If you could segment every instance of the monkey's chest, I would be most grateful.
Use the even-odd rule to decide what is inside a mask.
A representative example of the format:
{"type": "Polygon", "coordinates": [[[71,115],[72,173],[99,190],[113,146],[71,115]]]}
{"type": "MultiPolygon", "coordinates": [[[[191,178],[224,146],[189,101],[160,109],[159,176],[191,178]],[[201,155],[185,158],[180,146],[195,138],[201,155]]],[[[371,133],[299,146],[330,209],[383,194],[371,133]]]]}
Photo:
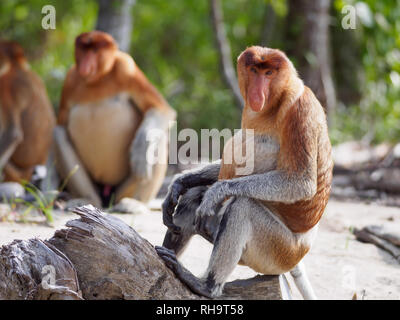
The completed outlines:
{"type": "Polygon", "coordinates": [[[264,173],[275,169],[276,167],[279,150],[280,149],[279,142],[274,137],[267,135],[257,135],[247,134],[241,130],[225,144],[219,179],[231,179],[235,177],[245,176],[255,174],[264,173]]]}
{"type": "Polygon", "coordinates": [[[78,104],[72,107],[69,115],[68,128],[68,132],[74,146],[83,164],[94,180],[101,183],[115,185],[120,183],[129,173],[129,148],[141,119],[141,115],[132,105],[127,94],[120,94],[113,97],[103,100],[86,104],[78,104]]]}

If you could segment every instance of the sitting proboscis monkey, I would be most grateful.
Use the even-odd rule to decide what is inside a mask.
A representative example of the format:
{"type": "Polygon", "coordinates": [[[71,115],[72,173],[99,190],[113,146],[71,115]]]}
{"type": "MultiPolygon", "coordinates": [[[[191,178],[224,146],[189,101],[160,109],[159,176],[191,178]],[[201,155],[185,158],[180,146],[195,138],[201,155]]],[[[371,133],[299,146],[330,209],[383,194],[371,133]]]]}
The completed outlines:
{"type": "Polygon", "coordinates": [[[4,181],[23,182],[29,182],[36,166],[45,164],[47,159],[52,140],[52,133],[55,123],[55,117],[53,109],[48,97],[46,89],[41,79],[31,69],[20,45],[12,41],[0,40],[0,168],[2,172],[4,181]]]}
{"type": "Polygon", "coordinates": [[[58,118],[58,126],[55,131],[56,153],[58,170],[61,178],[68,179],[68,190],[78,196],[89,199],[94,205],[108,205],[111,200],[117,202],[126,196],[147,202],[155,196],[161,185],[166,172],[168,152],[167,151],[168,141],[162,137],[155,142],[149,140],[148,134],[153,130],[168,131],[169,122],[175,119],[176,113],[147,78],[129,55],[118,50],[116,42],[110,35],[99,31],[94,31],[78,35],[75,44],[75,64],[69,71],[64,82],[58,118]],[[148,161],[147,154],[151,143],[158,143],[159,161],[155,163],[148,161]],[[77,164],[80,168],[71,175],[77,164]]]}
{"type": "Polygon", "coordinates": [[[245,50],[239,57],[237,63],[238,81],[245,104],[242,116],[242,131],[236,134],[225,146],[222,160],[200,169],[178,175],[170,186],[169,191],[163,205],[163,219],[169,229],[165,237],[163,247],[156,247],[158,254],[183,282],[189,286],[195,293],[209,297],[215,297],[221,294],[225,282],[237,264],[245,265],[262,274],[275,275],[290,272],[304,298],[311,299],[316,297],[308,280],[301,260],[309,250],[315,237],[319,222],[327,204],[330,192],[333,166],[326,116],[322,107],[310,89],[303,84],[290,60],[279,50],[254,46],[245,50]],[[193,233],[198,233],[214,244],[212,255],[204,278],[199,279],[177,261],[176,254],[180,255],[193,233]],[[254,170],[246,175],[237,175],[238,164],[226,161],[246,139],[244,131],[250,129],[254,132],[254,154],[245,154],[254,158],[254,170]]]}

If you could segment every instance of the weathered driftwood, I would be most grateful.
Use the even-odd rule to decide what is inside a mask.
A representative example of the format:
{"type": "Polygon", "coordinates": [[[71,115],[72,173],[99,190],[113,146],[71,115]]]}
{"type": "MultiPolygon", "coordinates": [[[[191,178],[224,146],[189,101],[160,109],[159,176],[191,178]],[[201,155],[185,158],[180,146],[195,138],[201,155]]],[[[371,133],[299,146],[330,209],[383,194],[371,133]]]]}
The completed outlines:
{"type": "Polygon", "coordinates": [[[386,144],[382,144],[374,147],[368,146],[361,142],[350,142],[339,145],[333,148],[333,154],[335,163],[332,195],[342,198],[378,199],[381,204],[400,206],[400,202],[398,196],[400,193],[400,143],[393,147],[386,144]]]}
{"type": "Polygon", "coordinates": [[[400,264],[400,247],[398,246],[400,241],[400,237],[398,235],[387,232],[381,227],[377,226],[368,226],[361,229],[355,229],[354,232],[357,240],[367,243],[371,243],[384,250],[391,254],[400,264]]]}
{"type": "MultiPolygon", "coordinates": [[[[0,298],[7,299],[78,299],[82,297],[86,299],[199,299],[200,297],[192,293],[184,284],[180,282],[157,255],[154,247],[134,230],[119,219],[110,215],[106,215],[91,205],[77,208],[74,212],[80,215],[80,219],[69,221],[66,228],[55,232],[54,236],[46,242],[40,240],[16,241],[9,245],[2,247],[0,258],[0,298]],[[56,271],[56,283],[52,286],[43,286],[42,270],[45,265],[52,265],[56,271]]],[[[254,278],[227,283],[222,299],[282,299],[278,276],[258,276],[254,278]]]]}
{"type": "Polygon", "coordinates": [[[352,179],[355,186],[359,189],[373,189],[380,190],[392,193],[400,193],[400,168],[380,168],[371,172],[367,171],[361,171],[355,174],[352,179]]]}
{"type": "Polygon", "coordinates": [[[67,257],[52,245],[39,239],[32,239],[27,241],[17,240],[6,246],[1,247],[0,252],[0,300],[9,299],[41,299],[45,300],[74,299],[81,299],[76,271],[72,264],[67,257]],[[55,271],[55,284],[47,277],[53,270],[55,271]]]}

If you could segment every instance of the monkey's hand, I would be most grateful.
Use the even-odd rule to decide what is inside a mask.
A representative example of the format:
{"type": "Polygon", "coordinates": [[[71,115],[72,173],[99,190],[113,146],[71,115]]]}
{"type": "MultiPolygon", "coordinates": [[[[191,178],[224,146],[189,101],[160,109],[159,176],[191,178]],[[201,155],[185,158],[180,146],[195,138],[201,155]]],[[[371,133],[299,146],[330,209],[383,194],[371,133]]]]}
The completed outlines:
{"type": "Polygon", "coordinates": [[[228,185],[228,181],[220,181],[213,184],[206,192],[200,205],[196,211],[195,225],[199,224],[203,217],[210,216],[217,214],[221,204],[227,196],[227,192],[226,192],[228,185]]]}
{"type": "Polygon", "coordinates": [[[175,233],[180,233],[180,227],[176,226],[173,222],[173,215],[179,198],[186,190],[181,180],[181,176],[178,176],[169,186],[167,195],[162,205],[163,217],[163,221],[164,225],[168,227],[172,231],[175,233]]]}

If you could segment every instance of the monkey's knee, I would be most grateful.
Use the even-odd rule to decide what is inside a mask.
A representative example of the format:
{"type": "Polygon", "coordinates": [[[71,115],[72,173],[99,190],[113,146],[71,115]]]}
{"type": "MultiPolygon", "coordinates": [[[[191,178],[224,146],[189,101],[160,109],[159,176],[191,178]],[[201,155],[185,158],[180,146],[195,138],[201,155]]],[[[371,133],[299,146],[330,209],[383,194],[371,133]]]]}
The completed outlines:
{"type": "Polygon", "coordinates": [[[152,174],[149,178],[145,179],[136,176],[131,174],[127,180],[125,181],[118,187],[116,195],[116,200],[117,202],[126,197],[133,198],[142,202],[146,203],[155,198],[162,184],[166,174],[167,168],[167,163],[156,163],[152,168],[152,174]]]}
{"type": "Polygon", "coordinates": [[[26,169],[19,168],[10,162],[9,161],[4,168],[4,176],[3,180],[6,182],[22,182],[24,181],[29,182],[32,176],[34,168],[33,167],[25,168],[26,169]]]}
{"type": "Polygon", "coordinates": [[[153,167],[153,174],[149,179],[145,179],[132,175],[118,187],[116,194],[116,201],[118,202],[122,199],[126,197],[133,198],[142,202],[146,203],[155,198],[163,182],[167,168],[167,165],[157,165],[153,167]]]}
{"type": "Polygon", "coordinates": [[[173,216],[173,223],[180,228],[180,233],[178,234],[168,230],[164,239],[163,246],[174,251],[178,257],[182,253],[192,237],[196,232],[194,224],[197,209],[201,202],[204,194],[208,187],[204,186],[198,186],[190,189],[180,197],[173,216]]]}
{"type": "Polygon", "coordinates": [[[198,234],[213,244],[217,234],[222,215],[219,214],[215,215],[202,217],[200,223],[195,225],[197,209],[201,203],[205,192],[208,190],[208,186],[197,186],[190,189],[184,194],[180,198],[173,217],[174,224],[192,235],[198,234]]]}

